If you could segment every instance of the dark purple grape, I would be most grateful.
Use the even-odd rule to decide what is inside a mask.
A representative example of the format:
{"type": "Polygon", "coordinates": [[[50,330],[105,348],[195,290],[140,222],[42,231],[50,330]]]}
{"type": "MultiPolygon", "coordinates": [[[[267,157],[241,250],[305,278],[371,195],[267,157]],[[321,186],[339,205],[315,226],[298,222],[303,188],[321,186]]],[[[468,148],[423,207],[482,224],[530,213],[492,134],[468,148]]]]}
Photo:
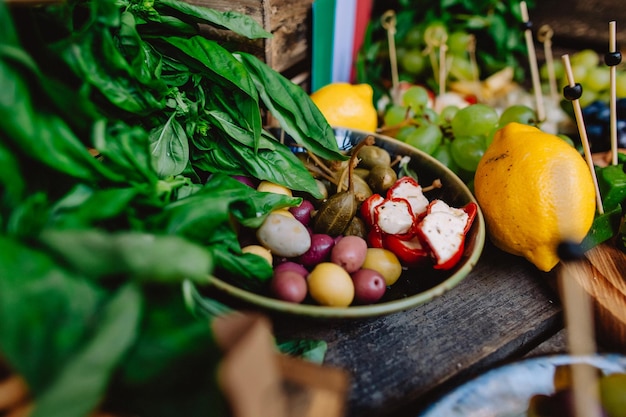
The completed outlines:
{"type": "Polygon", "coordinates": [[[626,148],[626,119],[620,119],[616,121],[617,138],[617,142],[618,148],[626,148]]]}
{"type": "Polygon", "coordinates": [[[616,108],[617,118],[626,120],[626,96],[625,98],[621,98],[616,100],[616,108]]]}
{"type": "Polygon", "coordinates": [[[605,119],[607,121],[609,120],[610,110],[608,103],[600,100],[596,100],[586,106],[582,109],[582,113],[586,123],[595,122],[593,121],[605,119]]]}

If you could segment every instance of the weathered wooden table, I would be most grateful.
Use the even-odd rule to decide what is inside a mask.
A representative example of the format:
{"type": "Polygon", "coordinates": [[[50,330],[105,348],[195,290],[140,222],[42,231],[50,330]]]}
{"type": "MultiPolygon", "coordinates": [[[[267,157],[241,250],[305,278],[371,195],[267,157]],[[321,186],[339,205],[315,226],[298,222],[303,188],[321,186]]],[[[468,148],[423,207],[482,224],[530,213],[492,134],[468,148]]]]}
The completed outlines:
{"type": "Polygon", "coordinates": [[[377,318],[350,320],[316,320],[280,315],[272,316],[275,334],[279,337],[319,339],[327,341],[328,347],[325,364],[342,368],[350,373],[352,385],[348,400],[347,416],[416,416],[421,409],[438,396],[465,380],[495,366],[522,358],[526,355],[563,352],[564,346],[561,311],[557,295],[549,284],[551,276],[541,272],[523,259],[503,253],[488,243],[475,269],[453,290],[425,304],[409,310],[377,318]]]}

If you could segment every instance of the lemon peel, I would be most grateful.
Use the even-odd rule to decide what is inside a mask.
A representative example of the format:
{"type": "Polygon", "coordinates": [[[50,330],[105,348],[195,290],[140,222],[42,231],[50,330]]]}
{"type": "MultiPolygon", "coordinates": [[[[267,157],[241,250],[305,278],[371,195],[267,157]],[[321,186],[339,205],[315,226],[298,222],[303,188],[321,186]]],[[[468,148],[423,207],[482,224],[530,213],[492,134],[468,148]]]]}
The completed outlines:
{"type": "Polygon", "coordinates": [[[322,87],[310,95],[311,100],[319,109],[327,120],[330,125],[334,127],[342,127],[362,130],[372,132],[376,130],[378,123],[378,115],[375,107],[373,103],[373,88],[368,84],[354,84],[339,82],[335,82],[322,87]]]}
{"type": "Polygon", "coordinates": [[[512,122],[497,131],[491,144],[478,164],[474,179],[474,193],[484,215],[489,236],[495,245],[506,252],[524,257],[542,271],[550,271],[560,262],[556,251],[560,242],[567,241],[580,243],[591,228],[596,209],[595,190],[592,175],[584,159],[576,149],[555,135],[543,132],[535,127],[512,122]]]}

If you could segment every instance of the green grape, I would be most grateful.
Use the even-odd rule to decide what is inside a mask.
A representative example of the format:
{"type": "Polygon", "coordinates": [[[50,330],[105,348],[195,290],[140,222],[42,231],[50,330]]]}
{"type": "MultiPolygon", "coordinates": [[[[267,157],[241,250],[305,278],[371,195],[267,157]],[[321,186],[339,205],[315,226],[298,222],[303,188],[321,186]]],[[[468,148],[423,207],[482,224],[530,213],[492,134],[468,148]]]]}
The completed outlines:
{"type": "Polygon", "coordinates": [[[422,53],[420,49],[410,49],[403,53],[401,60],[399,58],[399,65],[405,72],[415,76],[419,75],[423,72],[427,65],[427,59],[422,53]]]}
{"type": "Polygon", "coordinates": [[[450,147],[451,142],[447,141],[443,141],[439,147],[433,152],[432,156],[452,171],[456,173],[460,170],[460,168],[453,159],[451,154],[450,147]]]}
{"type": "Polygon", "coordinates": [[[448,36],[447,43],[448,51],[450,54],[463,55],[467,53],[471,39],[471,35],[464,31],[460,30],[452,33],[448,36]]]}
{"type": "Polygon", "coordinates": [[[498,127],[496,128],[495,128],[489,133],[485,136],[485,148],[487,148],[490,146],[494,139],[496,133],[499,129],[499,127],[498,127]]]}
{"type": "Polygon", "coordinates": [[[403,122],[406,118],[408,109],[403,106],[395,104],[391,104],[386,110],[383,116],[383,120],[384,126],[388,127],[395,126],[403,122]]]}
{"type": "Polygon", "coordinates": [[[395,135],[395,138],[401,141],[406,142],[407,138],[417,129],[417,126],[413,125],[408,125],[410,126],[405,126],[399,129],[395,135]]]}
{"type": "Polygon", "coordinates": [[[499,127],[504,127],[507,123],[515,122],[524,124],[529,125],[537,125],[537,117],[535,111],[531,108],[525,105],[517,104],[518,105],[513,105],[505,109],[500,116],[498,123],[499,127]]]}
{"type": "MultiPolygon", "coordinates": [[[[559,80],[565,76],[564,66],[562,61],[555,60],[553,63],[554,74],[555,80],[559,80]]],[[[540,77],[544,80],[549,80],[549,75],[547,63],[543,63],[540,68],[540,77]]]]}
{"type": "Polygon", "coordinates": [[[591,91],[600,92],[609,89],[610,85],[610,71],[608,67],[604,66],[598,66],[588,70],[588,72],[585,78],[585,83],[584,88],[591,91]]]}
{"type": "Polygon", "coordinates": [[[616,93],[617,97],[623,98],[626,97],[626,71],[616,71],[616,76],[615,80],[616,86],[616,93]]]}
{"type": "Polygon", "coordinates": [[[599,382],[600,388],[601,403],[609,416],[612,417],[626,417],[626,373],[614,373],[601,377],[599,382]]]}
{"type": "Polygon", "coordinates": [[[600,58],[598,53],[591,49],[583,49],[573,54],[570,59],[570,63],[572,67],[577,66],[582,66],[588,69],[598,66],[600,62],[600,58]]]}
{"type": "Polygon", "coordinates": [[[466,136],[485,135],[498,125],[499,117],[495,109],[481,103],[477,103],[468,106],[459,110],[454,117],[451,122],[452,131],[455,137],[466,136]]]}
{"type": "Polygon", "coordinates": [[[579,99],[579,102],[582,108],[583,108],[587,106],[593,102],[599,99],[599,97],[598,93],[589,89],[585,89],[583,86],[583,91],[582,95],[579,99]]]}
{"type": "Polygon", "coordinates": [[[413,85],[404,92],[402,96],[402,101],[403,105],[411,108],[416,114],[420,114],[422,110],[428,105],[429,100],[429,96],[428,92],[423,86],[413,85]]]}
{"type": "Polygon", "coordinates": [[[439,120],[440,116],[434,109],[430,108],[425,108],[419,118],[423,123],[434,124],[439,124],[439,120]]]}
{"type": "Polygon", "coordinates": [[[437,125],[433,124],[426,124],[418,127],[406,138],[405,142],[410,145],[426,153],[430,154],[434,153],[441,143],[443,138],[443,134],[437,125]]]}
{"type": "MultiPolygon", "coordinates": [[[[574,80],[574,82],[579,83],[584,86],[586,82],[587,72],[588,74],[588,68],[584,66],[579,65],[571,66],[572,73],[574,80]]],[[[568,78],[564,75],[560,81],[560,87],[562,88],[569,84],[568,78]]]]}
{"type": "Polygon", "coordinates": [[[560,138],[569,144],[573,147],[575,147],[574,141],[568,136],[564,134],[557,134],[556,136],[560,138]]]}
{"type": "Polygon", "coordinates": [[[485,137],[481,135],[475,135],[473,136],[459,136],[454,139],[451,144],[450,149],[452,157],[457,165],[462,169],[471,172],[475,172],[476,168],[486,149],[485,141],[485,137]]]}
{"type": "Polygon", "coordinates": [[[454,80],[465,81],[474,79],[473,68],[470,60],[464,57],[460,56],[453,55],[452,57],[451,64],[449,70],[449,75],[450,79],[454,80]]]}
{"type": "Polygon", "coordinates": [[[450,124],[452,120],[456,114],[459,110],[459,107],[455,105],[448,105],[443,108],[440,112],[439,116],[439,120],[441,123],[450,124]]]}
{"type": "Polygon", "coordinates": [[[429,24],[424,31],[424,41],[426,44],[439,45],[443,45],[447,37],[447,31],[446,27],[444,23],[439,21],[434,21],[429,24]]]}
{"type": "Polygon", "coordinates": [[[410,47],[417,48],[421,47],[423,44],[423,32],[422,27],[418,26],[412,26],[407,32],[403,39],[403,44],[410,47]]]}

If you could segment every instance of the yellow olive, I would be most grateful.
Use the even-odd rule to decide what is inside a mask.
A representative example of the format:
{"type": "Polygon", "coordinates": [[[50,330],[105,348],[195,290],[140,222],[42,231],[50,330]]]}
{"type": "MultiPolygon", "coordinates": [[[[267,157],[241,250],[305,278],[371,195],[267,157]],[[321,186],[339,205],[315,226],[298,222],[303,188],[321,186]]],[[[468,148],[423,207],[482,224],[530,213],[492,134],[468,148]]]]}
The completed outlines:
{"type": "Polygon", "coordinates": [[[269,181],[261,181],[257,187],[257,191],[264,192],[269,192],[286,195],[292,197],[292,191],[286,187],[279,184],[273,183],[269,181]]]}
{"type": "Polygon", "coordinates": [[[322,262],[313,269],[308,276],[307,281],[309,293],[314,300],[323,306],[347,307],[353,302],[355,290],[351,276],[339,265],[329,262],[322,262]]]}
{"type": "Polygon", "coordinates": [[[371,269],[380,273],[384,278],[387,286],[393,285],[399,278],[402,272],[402,267],[400,261],[394,253],[386,249],[380,248],[368,248],[365,260],[361,268],[371,269]]]}

